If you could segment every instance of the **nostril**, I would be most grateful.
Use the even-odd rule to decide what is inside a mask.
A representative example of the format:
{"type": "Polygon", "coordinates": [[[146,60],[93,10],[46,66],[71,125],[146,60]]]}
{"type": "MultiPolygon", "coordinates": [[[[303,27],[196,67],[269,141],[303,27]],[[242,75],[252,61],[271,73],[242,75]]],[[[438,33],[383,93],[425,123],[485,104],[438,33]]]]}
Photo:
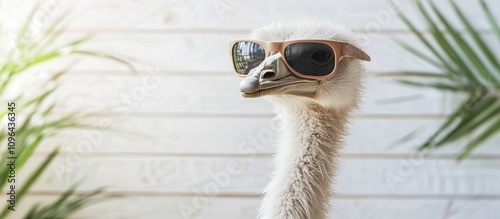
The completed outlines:
{"type": "Polygon", "coordinates": [[[270,79],[275,77],[276,75],[276,73],[272,71],[267,71],[263,73],[261,77],[263,79],[270,79]]]}

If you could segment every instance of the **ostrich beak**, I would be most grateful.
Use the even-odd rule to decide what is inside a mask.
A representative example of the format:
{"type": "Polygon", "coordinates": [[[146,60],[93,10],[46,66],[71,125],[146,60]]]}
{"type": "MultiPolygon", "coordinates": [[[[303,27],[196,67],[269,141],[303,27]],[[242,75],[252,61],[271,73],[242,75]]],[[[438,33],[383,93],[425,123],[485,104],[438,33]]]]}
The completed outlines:
{"type": "Polygon", "coordinates": [[[277,53],[268,57],[258,66],[250,70],[249,74],[240,82],[240,91],[242,92],[242,96],[248,98],[254,98],[267,95],[273,95],[288,94],[309,97],[314,97],[316,92],[316,86],[303,86],[307,83],[319,84],[316,80],[312,80],[299,78],[292,74],[285,64],[280,53],[277,53]]]}

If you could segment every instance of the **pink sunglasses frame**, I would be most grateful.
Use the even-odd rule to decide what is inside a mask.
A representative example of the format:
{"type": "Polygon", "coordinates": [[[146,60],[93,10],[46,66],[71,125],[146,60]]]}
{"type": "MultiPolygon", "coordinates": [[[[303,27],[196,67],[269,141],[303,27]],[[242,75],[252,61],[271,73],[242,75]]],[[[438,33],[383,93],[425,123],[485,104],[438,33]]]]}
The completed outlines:
{"type": "Polygon", "coordinates": [[[287,47],[292,44],[309,42],[312,43],[322,43],[331,47],[334,52],[335,60],[335,64],[334,68],[330,74],[321,76],[307,75],[302,74],[291,67],[291,65],[287,62],[286,58],[282,57],[283,61],[287,67],[292,73],[298,77],[302,78],[320,80],[325,80],[330,78],[334,76],[338,70],[339,63],[343,58],[347,57],[359,59],[365,61],[369,61],[371,60],[370,56],[360,49],[348,43],[332,40],[320,40],[322,39],[314,40],[308,39],[300,40],[296,40],[277,42],[262,41],[249,39],[237,39],[230,42],[230,54],[232,58],[233,66],[234,69],[239,76],[244,77],[244,74],[239,74],[237,71],[233,54],[234,45],[240,42],[250,42],[255,43],[263,47],[266,53],[266,58],[270,56],[272,51],[276,51],[281,53],[283,56],[287,47]]]}

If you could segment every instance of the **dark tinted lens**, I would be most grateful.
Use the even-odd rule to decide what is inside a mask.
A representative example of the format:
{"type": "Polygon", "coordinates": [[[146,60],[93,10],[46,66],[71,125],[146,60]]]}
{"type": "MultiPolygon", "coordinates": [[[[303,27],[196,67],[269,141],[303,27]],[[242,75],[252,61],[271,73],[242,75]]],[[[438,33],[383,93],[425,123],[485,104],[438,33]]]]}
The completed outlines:
{"type": "Polygon", "coordinates": [[[297,43],[289,45],[285,50],[285,57],[290,66],[296,71],[300,73],[305,75],[320,76],[324,76],[330,74],[333,70],[335,66],[335,56],[334,52],[331,47],[325,44],[321,43],[297,43]]]}
{"type": "Polygon", "coordinates": [[[246,75],[252,69],[258,66],[265,58],[265,51],[261,45],[251,42],[239,42],[234,45],[233,50],[233,62],[236,70],[238,74],[246,75]]]}

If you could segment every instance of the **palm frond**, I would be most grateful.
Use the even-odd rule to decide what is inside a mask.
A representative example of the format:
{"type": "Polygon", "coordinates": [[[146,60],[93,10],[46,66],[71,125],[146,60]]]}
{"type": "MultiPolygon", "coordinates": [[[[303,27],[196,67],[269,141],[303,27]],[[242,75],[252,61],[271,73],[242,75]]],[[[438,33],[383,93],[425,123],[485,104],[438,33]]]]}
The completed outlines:
{"type": "Polygon", "coordinates": [[[76,192],[77,186],[75,185],[64,193],[55,201],[43,207],[39,205],[33,206],[28,213],[23,219],[62,219],[67,218],[72,215],[75,211],[84,207],[90,204],[93,204],[99,201],[98,196],[102,193],[103,189],[98,189],[88,193],[84,194],[77,195],[76,192]]]}
{"type": "MultiPolygon", "coordinates": [[[[16,200],[22,206],[28,192],[44,173],[47,168],[56,157],[58,153],[57,149],[53,151],[33,170],[25,170],[26,163],[30,161],[37,149],[43,145],[46,139],[66,129],[95,128],[82,122],[84,117],[78,113],[70,113],[64,116],[54,112],[58,102],[54,102],[54,96],[59,88],[59,78],[70,70],[68,69],[56,72],[49,78],[39,82],[31,88],[36,91],[34,95],[21,92],[17,94],[12,94],[8,92],[14,84],[22,83],[21,75],[32,74],[28,70],[65,57],[83,55],[117,62],[128,67],[135,73],[134,67],[126,60],[117,56],[99,52],[89,51],[81,46],[86,42],[93,39],[91,35],[85,35],[73,40],[66,40],[62,37],[64,30],[57,27],[70,16],[70,12],[64,12],[60,15],[54,17],[52,22],[44,29],[38,32],[36,36],[30,35],[29,30],[31,23],[36,14],[41,12],[41,5],[37,5],[30,11],[24,24],[18,31],[14,46],[8,50],[1,49],[0,58],[0,103],[4,103],[13,100],[17,103],[16,112],[20,119],[16,125],[16,170],[23,168],[23,173],[29,177],[22,182],[16,194],[16,200]],[[54,86],[47,86],[47,84],[54,84],[54,86]],[[41,117],[43,121],[39,121],[41,117]]],[[[34,206],[24,218],[66,218],[85,206],[95,202],[98,195],[102,193],[102,189],[97,189],[85,194],[77,194],[75,186],[67,190],[52,203],[34,206]]],[[[8,169],[7,165],[0,165],[0,189],[4,190],[7,185],[8,169]]],[[[0,143],[5,145],[9,135],[3,128],[0,132],[0,143]]],[[[0,213],[0,218],[5,218],[12,212],[5,207],[0,213]]],[[[8,111],[3,108],[0,111],[0,121],[7,116],[8,111]]],[[[5,163],[8,151],[3,151],[0,158],[1,163],[5,163]]],[[[0,27],[2,27],[2,21],[0,21],[0,27]]]]}
{"type": "MultiPolygon", "coordinates": [[[[451,18],[446,16],[432,1],[415,0],[420,16],[424,19],[431,33],[427,34],[425,30],[418,30],[411,20],[400,13],[400,18],[425,47],[426,51],[416,46],[397,41],[406,51],[437,68],[437,72],[424,72],[417,70],[411,70],[382,74],[388,76],[396,77],[399,82],[407,85],[435,89],[445,92],[451,92],[452,94],[464,96],[465,99],[460,106],[456,107],[452,113],[435,133],[428,138],[426,142],[419,147],[420,150],[433,149],[452,144],[472,136],[472,140],[464,147],[458,159],[466,158],[479,145],[500,132],[500,99],[497,94],[500,87],[500,55],[494,53],[500,49],[493,49],[472,23],[460,7],[454,1],[450,1],[451,8],[463,27],[452,26],[451,18]],[[429,52],[434,56],[423,55],[429,52]],[[470,40],[465,36],[470,36],[470,40]]],[[[491,27],[500,43],[500,28],[494,14],[485,2],[481,0],[480,5],[491,27]]]]}

